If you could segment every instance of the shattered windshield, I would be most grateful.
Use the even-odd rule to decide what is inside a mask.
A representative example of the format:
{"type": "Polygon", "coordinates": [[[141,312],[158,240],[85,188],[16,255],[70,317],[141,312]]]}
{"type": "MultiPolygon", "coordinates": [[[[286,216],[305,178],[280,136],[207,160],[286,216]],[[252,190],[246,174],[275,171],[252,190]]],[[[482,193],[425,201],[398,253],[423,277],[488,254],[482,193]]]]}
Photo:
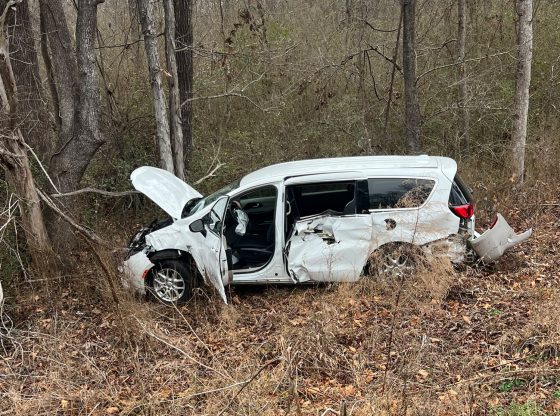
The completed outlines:
{"type": "Polygon", "coordinates": [[[211,204],[219,198],[224,195],[233,190],[238,188],[240,183],[240,179],[236,181],[231,183],[222,188],[208,196],[204,198],[196,198],[187,202],[184,207],[182,213],[182,218],[188,217],[199,211],[205,207],[211,204]]]}

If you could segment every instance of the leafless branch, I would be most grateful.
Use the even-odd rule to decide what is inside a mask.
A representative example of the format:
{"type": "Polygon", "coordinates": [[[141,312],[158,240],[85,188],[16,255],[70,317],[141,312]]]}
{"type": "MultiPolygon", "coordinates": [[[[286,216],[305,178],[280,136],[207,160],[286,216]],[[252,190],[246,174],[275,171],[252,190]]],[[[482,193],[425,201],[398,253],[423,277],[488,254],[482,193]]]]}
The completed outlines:
{"type": "Polygon", "coordinates": [[[227,375],[214,368],[207,365],[198,360],[190,355],[182,349],[171,343],[167,341],[161,337],[149,331],[143,323],[137,318],[135,318],[146,334],[150,336],[159,341],[165,345],[180,353],[185,357],[191,361],[210,371],[214,372],[225,378],[227,377],[227,375]]]}
{"type": "Polygon", "coordinates": [[[268,108],[264,108],[257,103],[252,99],[246,95],[242,94],[248,87],[257,82],[261,80],[264,75],[264,73],[257,78],[251,81],[241,88],[237,90],[234,88],[224,93],[210,96],[194,97],[188,99],[181,103],[181,107],[187,104],[187,103],[202,100],[210,100],[223,98],[228,97],[236,97],[241,98],[248,101],[253,105],[262,111],[267,112],[271,110],[268,108]]]}
{"type": "MultiPolygon", "coordinates": [[[[128,49],[129,47],[134,45],[140,43],[144,42],[144,39],[141,38],[131,42],[122,43],[122,44],[107,45],[97,46],[95,49],[99,50],[104,49],[110,49],[121,48],[128,49]]],[[[155,35],[156,38],[160,37],[164,35],[163,31],[162,33],[155,35]]]]}
{"type": "MultiPolygon", "coordinates": [[[[111,197],[119,197],[135,195],[140,194],[140,192],[135,190],[123,191],[108,191],[92,187],[87,187],[81,189],[64,193],[57,192],[49,195],[50,197],[55,198],[62,198],[74,196],[82,194],[91,193],[99,194],[104,196],[111,197]]],[[[210,178],[215,176],[215,173],[222,167],[226,165],[218,161],[216,165],[208,171],[208,173],[194,182],[193,185],[197,185],[210,178]]]]}
{"type": "Polygon", "coordinates": [[[224,166],[226,165],[218,161],[214,168],[209,171],[206,175],[194,182],[194,185],[197,185],[201,183],[205,180],[215,176],[215,174],[219,168],[220,169],[223,165],[224,166]]]}
{"type": "Polygon", "coordinates": [[[67,197],[74,196],[86,193],[94,193],[110,197],[119,197],[133,195],[140,193],[134,190],[126,191],[119,191],[113,192],[91,187],[81,189],[65,193],[57,193],[49,195],[54,198],[62,198],[67,197]]]}
{"type": "Polygon", "coordinates": [[[401,73],[402,73],[402,68],[398,64],[395,59],[392,58],[387,56],[380,51],[378,46],[372,47],[374,46],[370,46],[370,50],[375,52],[382,57],[387,61],[394,65],[395,68],[401,73]]]}
{"type": "Polygon", "coordinates": [[[373,30],[378,32],[389,33],[395,32],[399,29],[398,28],[394,29],[380,29],[375,27],[365,19],[359,18],[355,20],[362,22],[373,30]]]}
{"type": "Polygon", "coordinates": [[[231,91],[225,93],[211,96],[197,97],[193,97],[188,99],[181,104],[181,106],[185,105],[188,102],[203,100],[209,100],[222,98],[229,97],[238,97],[246,100],[256,107],[265,112],[270,110],[262,107],[255,102],[247,96],[237,92],[231,91]]]}
{"type": "Polygon", "coordinates": [[[0,27],[2,30],[4,29],[5,21],[8,11],[11,7],[21,2],[23,0],[10,0],[6,5],[1,15],[0,16],[0,27]]]}
{"type": "Polygon", "coordinates": [[[37,189],[38,195],[42,201],[66,222],[72,226],[75,229],[83,236],[92,241],[102,246],[108,247],[108,244],[95,233],[94,231],[79,224],[73,219],[59,208],[50,197],[45,194],[38,188],[37,189]]]}
{"type": "Polygon", "coordinates": [[[15,159],[22,158],[22,156],[9,151],[3,148],[0,148],[0,161],[4,159],[13,158],[15,159]]]}
{"type": "Polygon", "coordinates": [[[461,62],[456,62],[439,66],[432,68],[417,76],[417,82],[423,77],[437,70],[443,69],[456,66],[464,63],[473,62],[477,62],[486,59],[508,54],[517,49],[516,47],[509,50],[501,52],[480,57],[466,59],[461,62]]]}
{"type": "Polygon", "coordinates": [[[54,190],[58,193],[60,193],[59,192],[47,171],[42,163],[39,158],[34,151],[26,142],[22,140],[23,145],[28,149],[35,159],[39,165],[42,171],[48,180],[54,190]]]}
{"type": "MultiPolygon", "coordinates": [[[[402,69],[400,65],[396,61],[396,60],[392,58],[387,56],[379,50],[379,46],[375,46],[369,45],[369,48],[363,49],[359,51],[346,56],[341,62],[338,66],[342,66],[352,59],[356,56],[360,55],[366,52],[373,51],[389,62],[402,74],[402,69]]],[[[329,67],[336,66],[338,65],[328,65],[325,67],[329,67]]]]}
{"type": "Polygon", "coordinates": [[[263,366],[261,366],[258,370],[252,377],[245,381],[241,384],[242,387],[237,391],[229,402],[220,412],[217,416],[221,416],[231,405],[239,394],[243,391],[245,387],[251,383],[263,370],[271,365],[276,363],[280,360],[279,358],[275,358],[266,362],[263,366]]]}

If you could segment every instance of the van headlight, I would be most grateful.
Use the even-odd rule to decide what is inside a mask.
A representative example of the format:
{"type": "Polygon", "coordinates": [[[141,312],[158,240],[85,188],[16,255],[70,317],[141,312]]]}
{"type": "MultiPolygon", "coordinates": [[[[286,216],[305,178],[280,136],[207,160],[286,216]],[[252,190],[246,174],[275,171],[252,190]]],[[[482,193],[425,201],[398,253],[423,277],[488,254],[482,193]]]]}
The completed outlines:
{"type": "Polygon", "coordinates": [[[133,237],[129,240],[128,247],[130,249],[141,249],[145,244],[145,238],[148,233],[149,235],[150,229],[148,228],[142,228],[142,229],[132,236],[133,237]]]}

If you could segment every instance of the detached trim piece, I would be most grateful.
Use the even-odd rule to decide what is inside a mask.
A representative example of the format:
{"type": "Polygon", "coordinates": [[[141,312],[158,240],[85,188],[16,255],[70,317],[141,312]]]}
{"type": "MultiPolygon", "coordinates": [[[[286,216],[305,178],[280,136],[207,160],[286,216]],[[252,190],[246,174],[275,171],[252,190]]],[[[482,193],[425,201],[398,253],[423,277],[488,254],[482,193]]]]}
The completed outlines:
{"type": "Polygon", "coordinates": [[[532,228],[520,234],[516,234],[514,230],[509,225],[502,215],[498,213],[496,221],[492,228],[486,230],[483,234],[476,238],[468,240],[472,248],[483,261],[490,262],[494,261],[503,255],[505,251],[526,240],[532,235],[532,228]]]}

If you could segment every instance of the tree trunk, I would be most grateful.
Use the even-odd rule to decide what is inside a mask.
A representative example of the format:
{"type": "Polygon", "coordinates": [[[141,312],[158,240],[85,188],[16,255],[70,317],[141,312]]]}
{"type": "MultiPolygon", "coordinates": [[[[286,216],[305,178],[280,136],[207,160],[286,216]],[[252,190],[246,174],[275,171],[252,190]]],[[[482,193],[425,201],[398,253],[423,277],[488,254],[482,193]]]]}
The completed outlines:
{"type": "MultiPolygon", "coordinates": [[[[75,58],[75,54],[62,5],[61,0],[39,0],[42,37],[42,50],[51,89],[55,120],[57,125],[58,135],[57,151],[55,155],[63,150],[63,146],[71,140],[73,134],[74,110],[78,71],[75,58]]],[[[54,179],[63,190],[67,190],[58,178],[59,171],[54,168],[51,159],[51,173],[54,179]]]]}
{"type": "Polygon", "coordinates": [[[390,82],[388,95],[387,102],[385,109],[384,120],[384,135],[386,143],[387,144],[389,140],[388,128],[390,117],[391,103],[393,95],[394,82],[395,78],[400,40],[401,30],[402,32],[403,9],[401,8],[398,27],[397,32],[396,42],[393,55],[393,64],[391,72],[390,82]]]}
{"type": "Polygon", "coordinates": [[[46,230],[41,209],[40,202],[27,155],[27,151],[18,124],[18,98],[16,82],[11,64],[5,29],[5,21],[8,8],[15,4],[11,0],[4,9],[0,19],[0,88],[2,92],[0,96],[5,97],[2,101],[1,108],[6,117],[3,117],[0,146],[0,164],[5,168],[9,182],[13,185],[20,200],[20,206],[23,229],[29,248],[29,253],[36,268],[43,268],[49,257],[50,243],[46,230]]]}
{"type": "Polygon", "coordinates": [[[128,0],[128,12],[130,21],[131,37],[130,41],[137,41],[140,37],[140,26],[138,8],[138,0],[128,0]]]}
{"type": "Polygon", "coordinates": [[[175,52],[176,48],[175,38],[176,40],[176,24],[173,0],[164,0],[165,22],[165,32],[166,54],[168,71],[171,76],[168,78],[169,92],[169,117],[174,168],[175,174],[179,179],[184,179],[184,172],[185,168],[184,161],[183,133],[181,124],[181,105],[178,81],[178,70],[175,52]]]}
{"type": "MultiPolygon", "coordinates": [[[[137,42],[141,37],[139,14],[138,0],[128,0],[128,13],[130,21],[130,30],[129,43],[137,42]]],[[[141,61],[141,47],[140,43],[135,43],[131,46],[131,50],[133,55],[133,63],[141,61]]]]}
{"type": "MultiPolygon", "coordinates": [[[[44,132],[48,124],[47,114],[44,110],[40,75],[29,6],[27,0],[18,4],[16,8],[9,11],[7,16],[8,42],[11,55],[12,66],[18,91],[18,106],[19,126],[28,144],[41,154],[47,154],[50,150],[51,144],[47,142],[44,132]]],[[[0,0],[0,11],[7,5],[7,0],[0,0]]]]}
{"type": "MultiPolygon", "coordinates": [[[[36,269],[41,269],[50,259],[43,257],[51,252],[51,246],[45,225],[44,219],[31,168],[23,138],[20,129],[17,128],[11,132],[11,136],[6,135],[7,138],[3,139],[4,148],[12,154],[3,159],[0,153],[0,162],[4,166],[7,173],[8,182],[13,186],[17,195],[20,200],[20,208],[22,223],[22,228],[25,235],[28,248],[28,252],[36,269]]],[[[0,60],[3,54],[0,51],[0,60]]]]}
{"type": "Polygon", "coordinates": [[[192,14],[193,0],[174,0],[174,4],[176,23],[176,48],[180,50],[176,52],[178,83],[181,107],[181,124],[184,148],[184,170],[186,176],[190,168],[190,162],[192,157],[193,143],[192,123],[193,113],[192,102],[188,101],[193,95],[193,33],[192,14]]]}
{"type": "Polygon", "coordinates": [[[456,149],[457,154],[460,158],[462,148],[461,142],[468,143],[469,117],[469,112],[466,106],[467,100],[467,89],[465,73],[465,59],[466,37],[466,0],[458,0],[458,35],[457,39],[458,61],[457,72],[458,100],[457,105],[459,110],[460,118],[460,128],[457,136],[456,149]]]}
{"type": "Polygon", "coordinates": [[[415,18],[416,0],[402,0],[403,26],[403,66],[405,97],[405,107],[406,137],[409,153],[416,154],[420,152],[421,148],[421,120],[417,94],[416,77],[415,27],[415,18]]]}
{"type": "Polygon", "coordinates": [[[139,5],[140,19],[143,33],[145,49],[147,57],[151,87],[152,91],[156,126],[156,133],[160,155],[160,163],[162,168],[170,172],[174,173],[174,169],[169,127],[166,101],[162,83],[157,41],[154,28],[153,5],[151,0],[139,0],[139,5]]]}
{"type": "Polygon", "coordinates": [[[527,126],[529,103],[529,91],[531,79],[532,45],[533,41],[532,20],[532,0],[516,0],[516,11],[518,16],[517,27],[517,43],[518,47],[517,58],[516,89],[514,103],[513,126],[512,141],[513,139],[513,164],[515,179],[518,184],[522,184],[524,180],[525,156],[525,151],[527,132],[527,126]]]}
{"type": "MultiPolygon", "coordinates": [[[[78,11],[76,25],[76,66],[78,75],[77,84],[75,88],[76,94],[73,99],[74,106],[72,135],[51,158],[50,170],[54,180],[60,191],[67,192],[76,189],[87,167],[100,146],[104,143],[104,139],[99,129],[99,116],[100,100],[96,59],[95,43],[97,24],[97,6],[103,0],[78,0],[78,11]]],[[[53,68],[55,65],[55,60],[53,60],[53,68]]],[[[60,110],[63,111],[62,104],[60,110]]]]}

